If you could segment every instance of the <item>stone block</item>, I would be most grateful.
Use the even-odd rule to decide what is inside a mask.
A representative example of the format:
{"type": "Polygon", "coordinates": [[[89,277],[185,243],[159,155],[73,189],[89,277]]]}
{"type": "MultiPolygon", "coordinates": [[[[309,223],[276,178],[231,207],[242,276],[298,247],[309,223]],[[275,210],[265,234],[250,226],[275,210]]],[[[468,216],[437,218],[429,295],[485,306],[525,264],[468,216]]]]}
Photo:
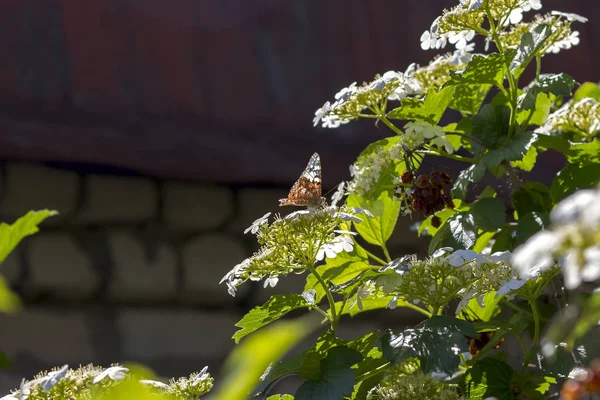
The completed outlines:
{"type": "Polygon", "coordinates": [[[232,223],[230,228],[233,232],[241,234],[248,227],[257,219],[261,217],[268,212],[272,213],[271,219],[274,214],[279,213],[282,215],[286,215],[294,210],[295,207],[279,207],[278,199],[287,197],[289,190],[283,189],[251,188],[245,188],[238,191],[238,205],[239,209],[236,219],[232,223]]]}
{"type": "Polygon", "coordinates": [[[6,167],[6,180],[3,188],[6,192],[0,205],[0,215],[14,220],[31,210],[48,209],[58,210],[60,214],[50,218],[44,223],[54,224],[71,215],[75,211],[78,201],[80,178],[76,173],[35,164],[19,163],[9,163],[6,167]]]}
{"type": "MultiPolygon", "coordinates": [[[[250,255],[240,243],[230,236],[223,234],[212,234],[196,237],[188,241],[183,248],[182,253],[184,269],[184,280],[183,295],[185,299],[205,304],[215,305],[235,301],[227,292],[226,284],[218,284],[223,276],[234,267],[250,255]]],[[[247,285],[242,285],[238,291],[238,297],[243,295],[247,290],[247,285]]]]}
{"type": "Polygon", "coordinates": [[[64,298],[81,298],[90,296],[99,287],[101,275],[93,268],[91,258],[74,240],[69,234],[57,232],[43,232],[35,235],[30,239],[29,256],[30,279],[26,284],[27,289],[37,293],[49,293],[64,298]]]}
{"type": "Polygon", "coordinates": [[[163,202],[164,206],[163,213],[164,217],[170,228],[177,230],[190,231],[194,231],[219,227],[229,218],[233,215],[234,209],[233,191],[227,187],[198,185],[179,182],[168,182],[164,185],[163,194],[163,202]]]}
{"type": "Polygon", "coordinates": [[[176,281],[177,255],[173,246],[164,242],[159,244],[154,250],[153,258],[149,258],[140,240],[131,234],[124,232],[115,232],[109,235],[108,240],[114,264],[109,285],[109,296],[118,299],[141,300],[152,300],[170,298],[174,298],[177,290],[176,281]]]}
{"type": "Polygon", "coordinates": [[[77,216],[77,222],[84,223],[117,222],[135,222],[151,220],[157,216],[158,204],[158,190],[156,184],[149,179],[136,177],[124,177],[92,174],[84,178],[84,202],[80,211],[77,216]]]}
{"type": "Polygon", "coordinates": [[[234,325],[240,319],[231,314],[164,310],[123,310],[117,318],[122,347],[126,357],[141,361],[159,358],[199,358],[199,365],[203,365],[201,360],[217,357],[225,358],[235,343],[231,338],[237,329],[234,325]]]}
{"type": "Polygon", "coordinates": [[[86,323],[86,318],[83,312],[70,311],[57,309],[45,309],[29,307],[12,316],[0,315],[0,342],[9,359],[15,359],[19,356],[29,358],[33,358],[48,366],[61,366],[67,363],[74,367],[80,364],[86,364],[94,360],[95,354],[90,331],[86,323]]]}

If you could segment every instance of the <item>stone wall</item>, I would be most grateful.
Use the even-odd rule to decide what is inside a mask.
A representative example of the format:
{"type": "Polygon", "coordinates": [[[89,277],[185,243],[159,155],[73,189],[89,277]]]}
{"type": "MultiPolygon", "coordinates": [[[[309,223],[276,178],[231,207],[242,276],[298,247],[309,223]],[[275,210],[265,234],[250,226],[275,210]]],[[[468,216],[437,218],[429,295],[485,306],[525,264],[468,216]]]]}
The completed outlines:
{"type": "MultiPolygon", "coordinates": [[[[220,364],[234,345],[231,337],[236,329],[234,325],[249,308],[266,300],[271,294],[302,290],[304,276],[294,276],[281,280],[276,288],[263,289],[261,285],[247,285],[232,299],[218,282],[225,273],[256,249],[254,238],[242,232],[255,219],[270,211],[292,211],[277,207],[277,200],[287,194],[287,188],[213,186],[173,181],[162,181],[139,176],[123,176],[83,173],[26,163],[4,163],[0,175],[0,219],[10,223],[31,209],[54,208],[61,213],[44,223],[40,232],[21,243],[0,269],[24,300],[24,310],[13,316],[0,315],[0,347],[15,364],[0,374],[0,394],[19,384],[21,377],[29,377],[38,371],[67,363],[73,367],[91,362],[107,365],[112,362],[142,362],[164,377],[186,375],[207,365],[217,377],[220,364]]],[[[397,255],[422,250],[424,245],[409,228],[412,220],[401,220],[391,241],[397,255]]],[[[380,314],[367,317],[350,319],[341,325],[341,333],[349,338],[384,325],[380,314]]],[[[396,310],[385,314],[386,325],[406,322],[406,314],[396,310]]]]}

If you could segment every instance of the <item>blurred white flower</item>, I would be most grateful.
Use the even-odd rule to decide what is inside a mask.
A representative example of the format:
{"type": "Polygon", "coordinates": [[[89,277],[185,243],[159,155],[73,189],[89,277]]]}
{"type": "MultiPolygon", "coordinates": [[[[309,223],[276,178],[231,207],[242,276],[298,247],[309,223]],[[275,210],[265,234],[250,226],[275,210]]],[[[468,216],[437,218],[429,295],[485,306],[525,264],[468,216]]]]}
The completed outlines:
{"type": "Polygon", "coordinates": [[[256,234],[259,230],[261,225],[265,224],[268,222],[268,218],[272,212],[268,212],[263,216],[262,217],[255,220],[251,225],[251,226],[247,228],[244,232],[245,235],[249,232],[253,233],[251,234],[256,234]]]}
{"type": "Polygon", "coordinates": [[[463,266],[465,264],[469,262],[474,261],[478,264],[485,262],[485,257],[478,253],[472,250],[458,250],[446,257],[446,261],[451,265],[455,267],[463,266]]]}
{"type": "Polygon", "coordinates": [[[303,293],[302,292],[302,296],[309,304],[314,305],[316,301],[316,290],[312,289],[309,289],[309,290],[303,293]]]}
{"type": "Polygon", "coordinates": [[[60,370],[56,371],[49,372],[46,376],[42,378],[39,384],[40,388],[45,392],[47,392],[55,386],[61,379],[65,377],[68,371],[69,367],[68,365],[64,365],[60,370]]]}
{"type": "Polygon", "coordinates": [[[338,186],[337,190],[336,191],[332,196],[331,201],[331,205],[335,207],[341,201],[345,194],[345,188],[346,184],[343,180],[338,186]]]}
{"type": "Polygon", "coordinates": [[[129,369],[124,367],[118,366],[113,366],[106,369],[95,377],[91,383],[96,384],[101,381],[107,377],[114,381],[120,381],[124,380],[126,376],[125,373],[129,371],[129,369]]]}
{"type": "Polygon", "coordinates": [[[563,269],[565,280],[565,287],[568,289],[573,289],[577,287],[584,281],[591,282],[595,281],[600,278],[600,246],[587,247],[581,252],[574,250],[568,252],[563,261],[563,269]]]}
{"type": "Polygon", "coordinates": [[[545,230],[534,235],[524,244],[515,249],[512,254],[511,263],[517,270],[522,277],[527,278],[531,275],[532,271],[545,270],[555,265],[554,252],[560,244],[560,238],[554,232],[545,230]]]}
{"type": "Polygon", "coordinates": [[[448,41],[452,44],[454,44],[456,49],[460,50],[465,48],[470,41],[475,37],[475,30],[464,30],[459,32],[453,32],[449,33],[448,41]]]}
{"type": "Polygon", "coordinates": [[[280,279],[276,276],[270,276],[266,278],[265,278],[263,287],[266,288],[269,286],[271,287],[275,287],[279,280],[280,279]]]}
{"type": "Polygon", "coordinates": [[[169,385],[166,384],[162,382],[153,380],[140,380],[139,382],[144,385],[150,386],[161,389],[165,390],[169,390],[169,385]]]}
{"type": "Polygon", "coordinates": [[[350,309],[354,307],[356,305],[358,306],[359,310],[363,311],[363,307],[362,300],[367,298],[369,295],[371,291],[367,284],[362,284],[358,289],[356,294],[356,298],[352,305],[351,304],[350,309]]]}
{"type": "Polygon", "coordinates": [[[331,105],[329,101],[327,101],[323,106],[315,111],[315,116],[313,120],[313,126],[317,126],[320,121],[331,111],[331,105]]]}
{"type": "Polygon", "coordinates": [[[568,36],[559,41],[557,41],[551,44],[545,52],[550,53],[556,54],[563,50],[567,50],[574,46],[578,45],[580,41],[579,35],[579,31],[572,31],[568,36]]]}
{"type": "Polygon", "coordinates": [[[561,16],[572,22],[577,22],[584,23],[588,22],[588,19],[584,17],[574,13],[568,13],[557,11],[551,11],[551,14],[554,15],[561,16]]]}

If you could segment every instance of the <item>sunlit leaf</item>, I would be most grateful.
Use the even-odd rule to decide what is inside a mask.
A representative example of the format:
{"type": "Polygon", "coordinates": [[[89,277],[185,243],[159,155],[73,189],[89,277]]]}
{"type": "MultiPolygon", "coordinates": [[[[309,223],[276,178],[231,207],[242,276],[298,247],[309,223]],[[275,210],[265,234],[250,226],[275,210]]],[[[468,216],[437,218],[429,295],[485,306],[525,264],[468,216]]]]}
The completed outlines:
{"type": "Polygon", "coordinates": [[[51,216],[57,215],[58,212],[50,210],[42,210],[38,211],[30,211],[24,216],[20,218],[11,225],[4,223],[0,223],[0,264],[4,261],[8,255],[24,237],[31,235],[39,231],[38,225],[51,216]]]}
{"type": "Polygon", "coordinates": [[[512,400],[516,398],[511,389],[511,382],[516,373],[507,363],[493,358],[484,358],[479,361],[463,375],[460,384],[461,389],[470,400],[481,400],[491,398],[495,398],[499,400],[512,400]]]}
{"type": "Polygon", "coordinates": [[[242,329],[235,332],[233,338],[237,344],[242,338],[271,323],[279,319],[291,311],[301,308],[308,308],[312,306],[299,294],[292,293],[287,295],[279,294],[274,295],[263,305],[255,307],[251,310],[238,322],[234,325],[242,329]]]}

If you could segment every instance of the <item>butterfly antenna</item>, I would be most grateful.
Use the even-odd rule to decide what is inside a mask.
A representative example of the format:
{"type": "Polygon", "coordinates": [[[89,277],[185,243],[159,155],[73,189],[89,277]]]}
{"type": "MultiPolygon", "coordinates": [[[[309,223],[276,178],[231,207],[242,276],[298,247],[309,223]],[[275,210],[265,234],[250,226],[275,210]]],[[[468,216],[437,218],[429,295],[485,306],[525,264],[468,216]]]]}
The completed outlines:
{"type": "Polygon", "coordinates": [[[328,191],[323,197],[327,197],[328,193],[329,194],[336,189],[339,185],[343,183],[345,181],[342,181],[340,182],[328,191]]]}

